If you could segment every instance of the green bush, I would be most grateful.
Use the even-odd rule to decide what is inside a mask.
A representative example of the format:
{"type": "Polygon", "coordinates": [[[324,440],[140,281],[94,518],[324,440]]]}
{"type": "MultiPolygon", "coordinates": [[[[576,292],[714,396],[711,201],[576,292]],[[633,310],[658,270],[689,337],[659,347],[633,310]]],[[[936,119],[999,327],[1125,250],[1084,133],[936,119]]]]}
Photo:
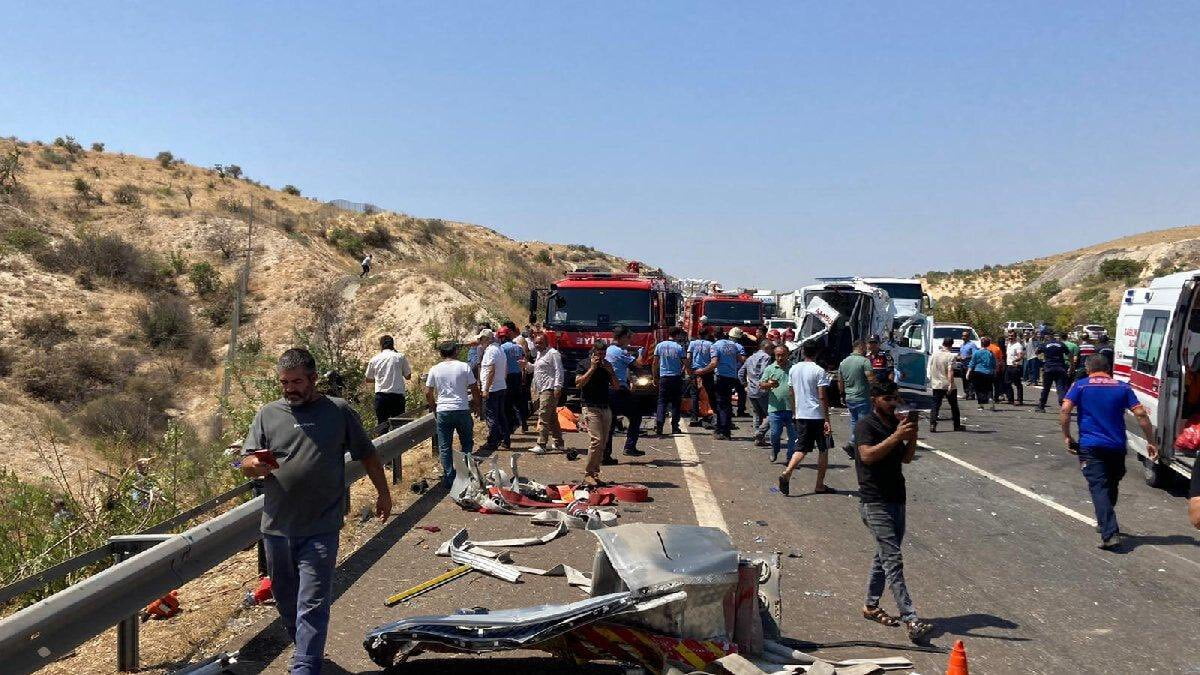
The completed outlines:
{"type": "Polygon", "coordinates": [[[112,201],[117,204],[128,206],[139,206],[141,203],[140,195],[141,191],[137,186],[130,183],[124,183],[115,189],[112,196],[112,201]]]}
{"type": "Polygon", "coordinates": [[[281,188],[281,192],[294,196],[301,196],[301,190],[297,187],[291,184],[287,184],[281,188]]]}
{"type": "Polygon", "coordinates": [[[207,299],[200,311],[200,315],[210,322],[213,327],[225,326],[231,319],[235,305],[236,297],[236,287],[231,284],[221,284],[207,299]]]}
{"type": "Polygon", "coordinates": [[[376,224],[361,237],[363,244],[367,247],[379,249],[386,249],[390,247],[392,242],[392,234],[383,224],[376,224]]]}
{"type": "Polygon", "coordinates": [[[188,273],[189,279],[198,295],[202,297],[206,297],[216,292],[221,287],[221,281],[220,274],[209,262],[200,262],[192,265],[188,273]]]}
{"type": "Polygon", "coordinates": [[[74,157],[80,155],[83,151],[83,147],[74,137],[67,135],[68,136],[55,138],[53,145],[66,151],[68,155],[74,157]]]}
{"type": "Polygon", "coordinates": [[[537,262],[543,265],[551,265],[553,262],[548,249],[543,248],[537,253],[536,258],[537,262]]]}
{"type": "Polygon", "coordinates": [[[1049,299],[1059,294],[1062,289],[1059,281],[1053,279],[1043,283],[1038,287],[1038,291],[1041,296],[1047,299],[1049,299]]]}
{"type": "Polygon", "coordinates": [[[1136,281],[1143,270],[1145,266],[1145,262],[1119,258],[1114,258],[1102,262],[1099,268],[1099,273],[1105,280],[1131,282],[1136,281]]]}
{"type": "Polygon", "coordinates": [[[175,158],[170,151],[160,151],[155,158],[164,169],[169,168],[175,163],[175,158]]]}
{"type": "Polygon", "coordinates": [[[91,145],[91,150],[97,152],[103,152],[105,149],[105,144],[102,142],[93,142],[91,145]]]}
{"type": "Polygon", "coordinates": [[[5,244],[15,249],[26,252],[33,252],[44,248],[49,242],[49,238],[41,232],[31,227],[25,226],[18,226],[7,230],[3,233],[1,241],[5,244]]]}
{"type": "Polygon", "coordinates": [[[100,348],[86,342],[77,342],[51,350],[27,355],[19,361],[13,369],[13,376],[25,392],[39,399],[54,403],[77,404],[89,398],[109,392],[127,378],[137,364],[122,361],[110,350],[100,348]]]}
{"type": "Polygon", "coordinates": [[[196,332],[188,346],[188,357],[190,362],[194,365],[205,368],[210,367],[215,363],[212,351],[212,343],[208,334],[204,332],[196,332]]]}
{"type": "Polygon", "coordinates": [[[77,333],[70,327],[67,315],[63,312],[50,312],[26,317],[17,323],[17,329],[19,334],[33,345],[45,350],[50,349],[59,344],[74,338],[77,333]]]}
{"type": "Polygon", "coordinates": [[[187,305],[178,298],[164,297],[149,302],[135,311],[135,319],[146,342],[151,346],[157,348],[182,348],[188,345],[194,333],[191,314],[187,305]]]}
{"type": "Polygon", "coordinates": [[[242,216],[248,214],[249,210],[247,205],[240,200],[233,196],[220,196],[216,201],[216,207],[220,210],[235,215],[242,216]]]}
{"type": "Polygon", "coordinates": [[[363,239],[349,229],[339,227],[328,230],[326,234],[327,240],[336,248],[357,259],[362,257],[365,251],[363,239]]]}
{"type": "Polygon", "coordinates": [[[168,253],[167,262],[167,266],[171,275],[178,276],[184,273],[187,269],[186,259],[181,250],[172,250],[168,253]]]}
{"type": "Polygon", "coordinates": [[[448,229],[446,223],[440,219],[417,219],[414,221],[415,231],[414,238],[418,243],[422,243],[428,245],[434,243],[435,239],[444,236],[448,229]]]}
{"type": "Polygon", "coordinates": [[[67,239],[56,249],[45,249],[37,255],[39,261],[47,268],[67,273],[81,273],[85,276],[99,278],[126,283],[141,290],[152,290],[164,288],[164,282],[155,260],[116,234],[99,235],[84,233],[77,239],[67,239]]]}

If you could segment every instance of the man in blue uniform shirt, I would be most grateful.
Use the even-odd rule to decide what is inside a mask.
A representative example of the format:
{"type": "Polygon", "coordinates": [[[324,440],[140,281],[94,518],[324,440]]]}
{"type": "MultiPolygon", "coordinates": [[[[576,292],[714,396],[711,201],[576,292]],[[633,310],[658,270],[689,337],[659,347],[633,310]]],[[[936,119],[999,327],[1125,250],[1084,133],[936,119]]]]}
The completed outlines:
{"type": "MultiPolygon", "coordinates": [[[[605,358],[609,362],[618,381],[618,388],[611,392],[611,408],[614,418],[619,415],[627,417],[628,423],[623,454],[630,456],[641,456],[646,453],[636,448],[642,419],[642,412],[637,406],[632,396],[629,384],[629,368],[636,364],[640,365],[636,356],[630,352],[631,331],[622,324],[613,327],[613,343],[606,348],[605,358]]],[[[612,456],[612,442],[615,431],[615,424],[610,427],[602,465],[614,465],[618,462],[612,456]]]]}
{"type": "Polygon", "coordinates": [[[1126,471],[1125,463],[1126,449],[1125,410],[1133,412],[1147,441],[1147,451],[1151,461],[1157,460],[1158,450],[1154,440],[1154,432],[1147,412],[1138,400],[1130,385],[1113,379],[1107,372],[1107,359],[1095,354],[1086,359],[1088,376],[1077,381],[1066,395],[1060,411],[1060,424],[1068,451],[1078,455],[1082,472],[1088,483],[1101,536],[1100,549],[1111,550],[1120,545],[1120,532],[1115,512],[1119,483],[1126,471]],[[1079,442],[1072,437],[1070,426],[1072,411],[1077,408],[1078,414],[1079,442]]]}
{"type": "Polygon", "coordinates": [[[652,363],[652,372],[655,378],[658,391],[658,396],[655,423],[655,434],[662,436],[668,407],[672,413],[671,434],[683,433],[679,426],[683,384],[685,376],[691,377],[691,370],[685,359],[685,353],[682,343],[687,333],[681,328],[675,327],[670,330],[670,338],[660,342],[655,346],[652,363]]]}
{"type": "Polygon", "coordinates": [[[729,440],[732,432],[732,418],[733,414],[732,399],[738,372],[745,359],[744,350],[738,343],[726,337],[719,328],[716,333],[717,340],[713,344],[713,355],[709,365],[705,370],[715,373],[716,405],[715,403],[716,421],[713,437],[719,440],[729,440]]]}
{"type": "Polygon", "coordinates": [[[697,427],[703,424],[700,412],[700,392],[702,388],[708,399],[710,407],[715,405],[714,377],[712,373],[698,374],[710,363],[712,356],[712,340],[713,332],[711,328],[706,327],[702,332],[700,337],[690,341],[687,348],[687,353],[690,359],[691,367],[696,376],[693,383],[691,401],[691,418],[690,427],[697,427]]]}

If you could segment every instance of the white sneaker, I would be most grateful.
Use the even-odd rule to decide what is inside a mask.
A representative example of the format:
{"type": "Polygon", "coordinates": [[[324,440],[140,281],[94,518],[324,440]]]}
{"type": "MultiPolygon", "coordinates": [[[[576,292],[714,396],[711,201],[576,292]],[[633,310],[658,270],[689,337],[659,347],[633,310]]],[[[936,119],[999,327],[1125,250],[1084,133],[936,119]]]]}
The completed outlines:
{"type": "Polygon", "coordinates": [[[546,454],[547,450],[539,444],[535,444],[531,449],[531,453],[538,455],[542,455],[546,454]]]}

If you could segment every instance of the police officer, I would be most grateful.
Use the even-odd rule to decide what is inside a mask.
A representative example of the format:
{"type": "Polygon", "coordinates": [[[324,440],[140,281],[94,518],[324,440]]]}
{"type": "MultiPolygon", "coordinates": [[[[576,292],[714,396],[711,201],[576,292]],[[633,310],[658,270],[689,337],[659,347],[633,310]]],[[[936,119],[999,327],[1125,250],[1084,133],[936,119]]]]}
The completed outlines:
{"type": "Polygon", "coordinates": [[[1070,352],[1064,341],[1065,333],[1059,338],[1049,337],[1042,346],[1043,358],[1043,384],[1038,407],[1038,412],[1045,412],[1048,396],[1052,383],[1057,393],[1060,406],[1064,399],[1068,385],[1068,373],[1070,368],[1071,358],[1070,352]]]}
{"type": "MultiPolygon", "coordinates": [[[[611,365],[618,382],[618,388],[611,391],[611,409],[614,420],[618,415],[626,417],[629,421],[623,451],[626,456],[641,456],[646,453],[636,448],[643,414],[633,399],[629,384],[629,368],[635,365],[645,365],[638,357],[645,352],[638,353],[630,348],[631,332],[626,326],[616,325],[613,329],[613,343],[607,347],[605,358],[611,365]]],[[[614,465],[618,462],[612,456],[613,437],[616,431],[614,423],[610,427],[602,465],[614,465]]]]}

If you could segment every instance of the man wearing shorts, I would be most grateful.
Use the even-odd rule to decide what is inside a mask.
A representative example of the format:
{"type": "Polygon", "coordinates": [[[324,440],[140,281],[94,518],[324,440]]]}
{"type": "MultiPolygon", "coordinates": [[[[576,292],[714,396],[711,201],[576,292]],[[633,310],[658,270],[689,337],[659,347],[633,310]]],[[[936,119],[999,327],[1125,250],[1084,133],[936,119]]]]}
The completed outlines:
{"type": "Polygon", "coordinates": [[[827,438],[831,431],[829,419],[827,389],[830,384],[830,378],[827,372],[814,361],[820,348],[813,342],[804,343],[802,350],[803,360],[792,367],[789,372],[789,381],[792,391],[794,417],[798,440],[796,451],[792,454],[784,471],[778,478],[780,491],[785,495],[789,494],[790,479],[793,472],[815,445],[818,451],[818,467],[814,492],[818,494],[835,493],[833,489],[823,484],[828,464],[828,449],[827,438]]]}

